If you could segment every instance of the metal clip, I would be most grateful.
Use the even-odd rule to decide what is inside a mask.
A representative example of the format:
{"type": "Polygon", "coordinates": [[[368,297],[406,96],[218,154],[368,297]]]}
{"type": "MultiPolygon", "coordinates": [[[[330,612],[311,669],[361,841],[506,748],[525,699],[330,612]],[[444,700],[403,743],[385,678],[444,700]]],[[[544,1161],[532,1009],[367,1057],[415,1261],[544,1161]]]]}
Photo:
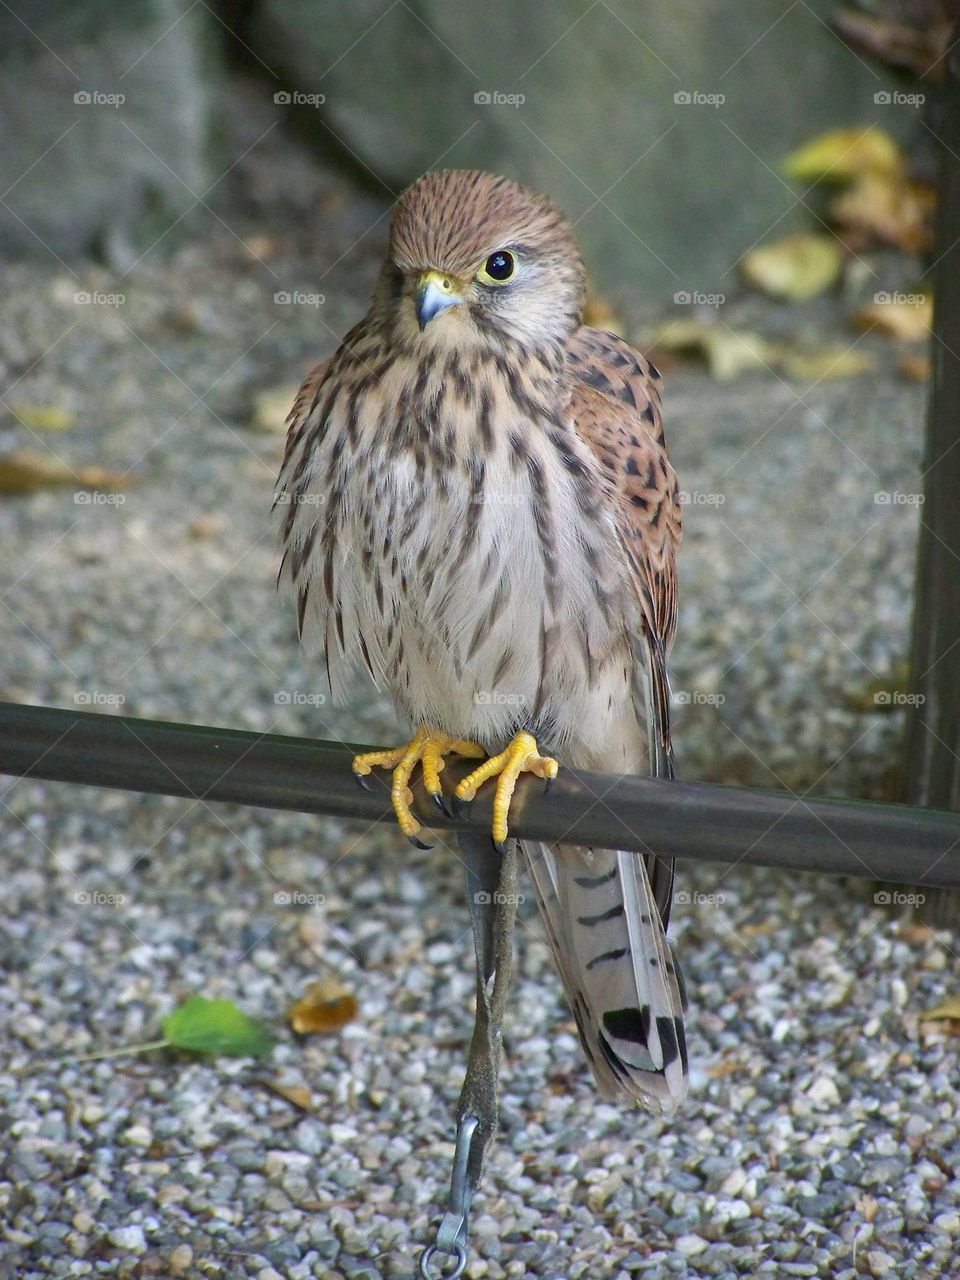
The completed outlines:
{"type": "Polygon", "coordinates": [[[459,1280],[466,1269],[468,1217],[474,1190],[468,1179],[468,1166],[472,1140],[480,1122],[477,1116],[471,1115],[461,1119],[458,1125],[451,1183],[449,1207],[438,1229],[435,1243],[425,1249],[420,1259],[419,1270],[421,1280],[459,1280]],[[434,1271],[431,1266],[436,1256],[442,1253],[455,1260],[451,1269],[434,1271]]]}

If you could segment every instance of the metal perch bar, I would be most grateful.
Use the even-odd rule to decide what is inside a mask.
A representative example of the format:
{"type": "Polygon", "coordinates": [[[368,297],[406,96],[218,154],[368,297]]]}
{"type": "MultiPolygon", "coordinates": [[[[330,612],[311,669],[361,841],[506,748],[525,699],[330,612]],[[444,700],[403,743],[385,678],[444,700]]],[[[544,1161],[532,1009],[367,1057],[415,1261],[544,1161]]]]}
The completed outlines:
{"type": "MultiPolygon", "coordinates": [[[[843,801],[708,784],[563,771],[548,797],[539,781],[521,778],[512,809],[512,830],[517,836],[711,861],[731,862],[862,877],[912,885],[960,887],[960,814],[901,805],[843,801]]],[[[351,753],[368,748],[289,737],[0,702],[0,774],[374,821],[393,819],[388,797],[388,775],[378,770],[369,793],[357,788],[350,766],[351,753]]],[[[441,815],[417,781],[414,787],[415,810],[425,825],[437,830],[490,830],[492,792],[484,787],[465,820],[441,815]]],[[[470,768],[470,762],[451,759],[444,780],[450,787],[470,768]]]]}

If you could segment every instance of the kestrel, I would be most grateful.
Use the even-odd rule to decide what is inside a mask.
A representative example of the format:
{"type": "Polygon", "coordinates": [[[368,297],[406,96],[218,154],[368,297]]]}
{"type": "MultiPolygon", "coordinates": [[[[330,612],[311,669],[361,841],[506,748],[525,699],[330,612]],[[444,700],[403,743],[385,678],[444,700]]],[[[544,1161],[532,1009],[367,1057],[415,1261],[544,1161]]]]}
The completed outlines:
{"type": "MultiPolygon", "coordinates": [[[[467,803],[485,780],[496,777],[493,840],[507,839],[510,796],[523,771],[551,780],[561,764],[582,769],[673,777],[666,661],[677,618],[675,559],[681,524],[677,485],[663,437],[658,373],[640,353],[614,334],[581,325],[585,273],[570,227],[552,203],[531,189],[479,171],[430,171],[401,195],[393,213],[388,252],[366,316],[306,379],[293,407],[277,496],[285,552],[280,574],[295,595],[301,638],[324,652],[331,696],[342,699],[358,666],[389,692],[413,731],[408,744],[354,759],[358,779],[380,765],[393,769],[392,800],[402,832],[419,844],[408,782],[419,763],[427,789],[440,805],[444,755],[453,753],[484,760],[455,788],[455,799],[467,803]]],[[[687,1089],[682,977],[665,935],[673,891],[673,860],[619,851],[522,842],[547,932],[590,1065],[603,1096],[627,1095],[657,1110],[672,1110],[687,1089]]]]}

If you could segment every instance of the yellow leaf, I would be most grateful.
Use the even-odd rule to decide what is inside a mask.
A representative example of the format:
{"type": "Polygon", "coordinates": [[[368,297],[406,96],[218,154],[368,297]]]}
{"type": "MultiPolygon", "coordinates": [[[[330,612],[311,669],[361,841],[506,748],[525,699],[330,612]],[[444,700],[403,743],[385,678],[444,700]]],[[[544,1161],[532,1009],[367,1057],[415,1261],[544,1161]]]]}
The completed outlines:
{"type": "Polygon", "coordinates": [[[927,1021],[960,1019],[960,995],[954,995],[946,998],[933,1008],[921,1014],[921,1020],[927,1021]]]}
{"type": "Polygon", "coordinates": [[[784,353],[781,366],[788,377],[800,380],[817,382],[859,375],[874,370],[877,362],[872,354],[847,347],[836,347],[810,351],[795,351],[784,353]]]}
{"type": "Polygon", "coordinates": [[[932,327],[933,311],[932,296],[928,293],[877,293],[873,302],[862,307],[856,312],[853,318],[858,327],[866,329],[876,328],[881,332],[896,339],[919,340],[928,338],[932,327]]]}
{"type": "Polygon", "coordinates": [[[285,424],[299,389],[298,385],[290,384],[272,388],[257,394],[254,398],[254,411],[249,425],[255,429],[273,432],[282,432],[285,428],[285,424]]]}
{"type": "Polygon", "coordinates": [[[583,323],[590,326],[600,328],[614,333],[622,337],[624,333],[622,321],[607,298],[598,292],[588,281],[587,288],[587,295],[583,313],[583,323]]]}
{"type": "Polygon", "coordinates": [[[68,429],[74,422],[74,416],[72,412],[62,407],[50,405],[40,405],[17,401],[9,404],[10,410],[23,425],[40,430],[60,431],[68,429]]]}
{"type": "Polygon", "coordinates": [[[746,369],[769,366],[775,358],[777,352],[760,336],[751,332],[733,330],[718,324],[709,325],[692,318],[681,321],[675,321],[663,327],[654,337],[654,345],[662,349],[677,351],[692,351],[704,358],[712,376],[719,380],[728,380],[746,369]]]}
{"type": "Polygon", "coordinates": [[[356,1016],[357,1004],[355,996],[334,976],[326,976],[309,985],[303,995],[288,1011],[288,1020],[293,1030],[300,1034],[334,1032],[356,1016]]]}
{"type": "Polygon", "coordinates": [[[934,188],[927,184],[904,180],[898,175],[867,173],[857,177],[850,187],[836,196],[830,203],[830,215],[839,226],[910,252],[922,252],[933,246],[933,216],[936,199],[934,188]]]}
{"type": "Polygon", "coordinates": [[[796,233],[751,251],[741,260],[740,268],[744,278],[748,284],[768,294],[793,300],[802,300],[816,295],[834,283],[839,275],[844,257],[842,248],[836,239],[827,235],[808,233],[796,233]]]}
{"type": "Polygon", "coordinates": [[[838,129],[825,132],[790,153],[782,163],[785,175],[799,182],[846,181],[865,172],[891,174],[902,171],[903,163],[897,144],[887,133],[876,127],[861,129],[838,129]]]}
{"type": "Polygon", "coordinates": [[[13,494],[27,493],[44,487],[71,486],[80,489],[114,490],[126,487],[133,482],[133,477],[126,473],[111,471],[96,465],[73,467],[52,454],[28,449],[17,449],[0,456],[0,493],[13,494]]]}

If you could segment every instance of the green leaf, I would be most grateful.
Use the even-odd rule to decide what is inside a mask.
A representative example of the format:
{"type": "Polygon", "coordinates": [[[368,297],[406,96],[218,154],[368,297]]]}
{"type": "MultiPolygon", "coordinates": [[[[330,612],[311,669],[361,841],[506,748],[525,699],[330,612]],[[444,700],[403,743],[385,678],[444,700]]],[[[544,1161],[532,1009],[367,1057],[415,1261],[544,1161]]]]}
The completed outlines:
{"type": "Polygon", "coordinates": [[[260,1057],[270,1052],[275,1040],[261,1025],[241,1011],[231,1000],[213,1000],[200,996],[191,996],[164,1019],[163,1032],[171,1046],[201,1053],[260,1057]]]}

